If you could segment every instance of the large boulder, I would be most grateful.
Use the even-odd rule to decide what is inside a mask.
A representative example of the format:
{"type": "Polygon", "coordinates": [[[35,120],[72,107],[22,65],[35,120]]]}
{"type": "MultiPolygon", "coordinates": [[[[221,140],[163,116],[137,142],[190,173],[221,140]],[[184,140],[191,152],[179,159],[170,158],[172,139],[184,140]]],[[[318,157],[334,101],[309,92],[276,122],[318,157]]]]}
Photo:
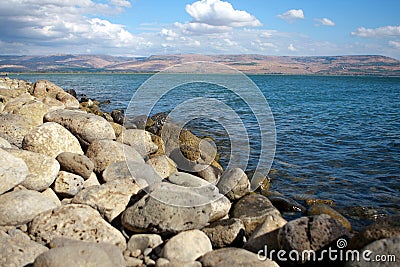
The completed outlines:
{"type": "Polygon", "coordinates": [[[79,154],[83,154],[82,149],[78,141],[69,131],[59,124],[52,122],[48,122],[34,129],[25,136],[23,140],[22,145],[23,149],[35,152],[49,156],[55,158],[62,152],[70,152],[79,154]]]}
{"type": "Polygon", "coordinates": [[[27,165],[28,169],[28,175],[21,185],[28,189],[39,191],[43,191],[50,187],[50,186],[54,181],[60,169],[59,163],[53,158],[48,156],[33,152],[24,150],[11,149],[7,151],[16,157],[23,159],[27,165]]]}
{"type": "Polygon", "coordinates": [[[226,195],[230,200],[234,200],[239,199],[244,196],[250,192],[250,183],[248,178],[244,171],[239,168],[235,168],[231,169],[227,169],[222,175],[218,182],[217,186],[222,194],[226,195]]]}
{"type": "Polygon", "coordinates": [[[0,195],[7,191],[11,189],[25,180],[27,176],[29,171],[27,166],[25,162],[20,158],[16,157],[10,153],[0,148],[0,195]]]}
{"type": "Polygon", "coordinates": [[[37,126],[42,124],[44,115],[49,111],[49,109],[43,102],[36,100],[32,100],[25,103],[21,106],[14,109],[13,109],[12,113],[27,117],[33,123],[37,126]]]}
{"type": "Polygon", "coordinates": [[[146,163],[153,167],[156,172],[163,178],[167,178],[168,177],[174,173],[177,172],[177,166],[175,162],[174,162],[168,157],[164,155],[161,155],[150,158],[146,163]]]}
{"type": "Polygon", "coordinates": [[[110,123],[103,118],[94,114],[90,114],[80,111],[72,110],[60,109],[47,113],[44,117],[45,121],[50,122],[55,122],[60,124],[70,131],[74,136],[78,138],[82,145],[86,146],[96,140],[104,139],[108,139],[112,140],[116,138],[114,131],[110,123]]]}
{"type": "Polygon", "coordinates": [[[0,114],[0,135],[10,143],[20,148],[25,135],[27,135],[31,130],[35,128],[36,124],[28,118],[20,115],[14,114],[0,114]]]}
{"type": "Polygon", "coordinates": [[[129,129],[124,131],[123,131],[121,135],[118,137],[117,141],[124,143],[133,147],[144,157],[156,152],[158,149],[157,145],[156,145],[152,142],[152,138],[150,133],[144,130],[138,129],[129,129]]]}
{"type": "Polygon", "coordinates": [[[49,81],[44,80],[40,80],[35,83],[31,90],[31,94],[36,97],[42,99],[48,97],[54,98],[54,99],[58,100],[64,104],[66,108],[79,108],[79,101],[74,97],[66,92],[60,87],[49,81]]]}
{"type": "Polygon", "coordinates": [[[29,222],[37,215],[43,212],[51,210],[56,208],[56,204],[48,197],[36,191],[28,190],[19,190],[7,193],[0,196],[0,225],[10,226],[11,225],[21,225],[29,222]]]}
{"type": "Polygon", "coordinates": [[[65,204],[51,211],[41,213],[33,219],[29,227],[29,233],[33,239],[40,243],[49,244],[55,237],[62,237],[77,240],[90,241],[99,243],[102,242],[107,242],[118,246],[123,251],[126,247],[125,239],[121,233],[104,220],[98,212],[92,208],[86,205],[76,204],[65,204]]]}

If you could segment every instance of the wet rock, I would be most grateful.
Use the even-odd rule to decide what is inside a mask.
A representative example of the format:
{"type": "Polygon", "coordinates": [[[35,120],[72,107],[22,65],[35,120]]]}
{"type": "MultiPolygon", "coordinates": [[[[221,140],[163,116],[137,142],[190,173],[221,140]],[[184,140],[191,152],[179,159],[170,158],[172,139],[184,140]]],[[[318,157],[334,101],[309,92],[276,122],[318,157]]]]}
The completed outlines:
{"type": "Polygon", "coordinates": [[[77,94],[75,90],[73,89],[69,89],[64,91],[69,94],[75,98],[77,99],[77,94]]]}
{"type": "Polygon", "coordinates": [[[16,157],[23,159],[26,164],[28,168],[28,174],[25,180],[20,184],[28,189],[39,191],[43,191],[50,187],[50,186],[54,181],[59,171],[60,167],[59,163],[53,158],[37,153],[24,150],[11,149],[7,151],[16,157]]]}
{"type": "Polygon", "coordinates": [[[264,222],[257,227],[245,245],[244,248],[257,254],[261,250],[263,250],[267,246],[269,250],[273,249],[278,250],[280,249],[278,243],[278,237],[279,229],[284,226],[287,222],[281,215],[278,210],[274,210],[274,212],[272,212],[265,218],[264,222]]]}
{"type": "Polygon", "coordinates": [[[323,199],[319,199],[309,198],[305,200],[307,206],[311,206],[317,204],[323,204],[331,206],[334,205],[334,201],[333,200],[323,199]]]}
{"type": "Polygon", "coordinates": [[[21,159],[12,155],[12,154],[0,148],[0,194],[1,194],[11,189],[25,180],[28,174],[28,168],[25,162],[21,159]]]}
{"type": "Polygon", "coordinates": [[[209,252],[202,256],[199,260],[202,264],[203,267],[222,267],[243,266],[266,267],[278,267],[280,266],[270,259],[260,260],[256,254],[243,249],[237,248],[222,248],[209,252]]]}
{"type": "Polygon", "coordinates": [[[61,170],[79,175],[85,179],[85,180],[89,178],[92,173],[94,168],[94,164],[89,158],[84,155],[68,152],[64,152],[59,154],[56,158],[56,160],[60,163],[61,169],[61,170]]]}
{"type": "Polygon", "coordinates": [[[6,193],[0,196],[0,225],[21,225],[29,222],[37,215],[43,212],[51,210],[55,208],[56,204],[49,198],[36,191],[28,190],[20,190],[6,193]]]}
{"type": "Polygon", "coordinates": [[[114,131],[111,125],[105,119],[95,115],[73,110],[61,109],[47,113],[44,117],[45,121],[50,122],[55,122],[60,124],[70,131],[81,143],[86,146],[96,140],[105,139],[109,139],[111,140],[116,138],[114,131]]]}
{"type": "Polygon", "coordinates": [[[60,125],[56,123],[52,122],[48,122],[34,129],[25,136],[22,143],[22,147],[23,149],[35,152],[49,156],[55,158],[59,154],[63,152],[70,152],[79,154],[83,154],[81,147],[77,139],[66,129],[60,125]]]}
{"type": "Polygon", "coordinates": [[[233,208],[232,217],[240,219],[244,223],[246,236],[249,237],[253,232],[257,226],[264,222],[267,216],[272,214],[276,214],[276,209],[268,199],[268,198],[258,194],[251,194],[242,198],[237,202],[233,208]]]}
{"type": "Polygon", "coordinates": [[[123,125],[124,123],[124,116],[125,118],[123,110],[113,110],[110,115],[111,115],[111,118],[112,116],[114,122],[118,124],[123,125]]]}
{"type": "Polygon", "coordinates": [[[354,249],[360,249],[365,246],[377,240],[396,236],[400,236],[400,216],[394,216],[381,219],[367,227],[358,233],[351,239],[349,244],[349,248],[354,249]]]}
{"type": "Polygon", "coordinates": [[[208,226],[202,229],[202,230],[209,238],[211,242],[214,249],[216,249],[230,246],[234,246],[241,247],[244,242],[244,230],[245,232],[244,224],[239,219],[232,218],[226,219],[213,222],[208,226]]]}
{"type": "Polygon", "coordinates": [[[124,211],[130,200],[132,195],[135,195],[141,188],[130,179],[128,180],[117,179],[104,184],[87,188],[81,191],[73,198],[72,203],[81,204],[85,204],[90,206],[98,210],[101,215],[108,221],[110,222],[120,214],[124,211]]]}
{"type": "Polygon", "coordinates": [[[162,257],[169,260],[186,261],[195,261],[199,257],[207,253],[208,252],[212,251],[212,246],[210,241],[206,234],[199,230],[191,230],[189,231],[182,232],[171,238],[165,245],[162,252],[162,257]]]}
{"type": "Polygon", "coordinates": [[[152,142],[151,134],[148,132],[144,130],[138,129],[130,129],[123,131],[121,135],[118,137],[117,141],[118,141],[131,146],[135,148],[142,156],[143,157],[145,157],[157,151],[158,147],[152,142]]]}
{"type": "Polygon", "coordinates": [[[162,237],[156,234],[136,234],[131,236],[128,242],[127,246],[127,250],[131,252],[131,253],[140,250],[140,254],[143,254],[145,250],[149,248],[153,249],[157,247],[163,243],[162,237]]]}
{"type": "Polygon", "coordinates": [[[0,138],[0,148],[11,148],[11,144],[5,139],[1,137],[0,138]]]}
{"type": "Polygon", "coordinates": [[[122,161],[133,161],[137,162],[144,163],[144,159],[134,148],[124,144],[115,141],[109,140],[97,140],[90,144],[86,153],[86,156],[92,160],[94,164],[94,171],[100,175],[111,163],[122,161]]]}
{"type": "Polygon", "coordinates": [[[278,231],[278,241],[280,248],[288,252],[294,250],[301,252],[308,250],[318,251],[323,248],[326,248],[340,238],[348,238],[350,235],[346,228],[345,228],[337,221],[328,215],[324,214],[322,215],[303,217],[290,221],[278,231]]]}
{"type": "Polygon", "coordinates": [[[158,174],[163,178],[167,178],[168,177],[174,173],[177,172],[177,166],[175,162],[173,162],[173,160],[168,157],[164,155],[160,155],[162,156],[158,156],[150,158],[146,163],[153,167],[158,174]]]}
{"type": "Polygon", "coordinates": [[[13,233],[8,234],[0,230],[0,247],[2,248],[0,251],[0,266],[27,266],[34,262],[35,258],[42,253],[48,250],[48,248],[29,239],[27,235],[23,233],[16,229],[13,233]]]}
{"type": "Polygon", "coordinates": [[[55,179],[53,190],[59,195],[63,197],[71,197],[75,196],[78,192],[82,190],[83,188],[84,179],[81,176],[67,172],[63,171],[60,171],[57,176],[56,181],[55,179]]]}
{"type": "Polygon", "coordinates": [[[324,204],[317,204],[312,206],[307,210],[307,214],[311,216],[314,215],[326,214],[335,219],[339,222],[347,229],[350,231],[351,231],[351,227],[352,228],[350,223],[345,217],[335,210],[329,206],[324,204]]]}
{"type": "Polygon", "coordinates": [[[37,126],[28,118],[20,115],[14,114],[0,114],[0,135],[5,139],[11,144],[21,148],[24,137],[26,135],[33,129],[37,126]]]}
{"type": "Polygon", "coordinates": [[[244,196],[248,194],[250,190],[250,183],[248,178],[244,171],[238,168],[228,169],[223,173],[221,178],[218,183],[217,186],[222,194],[226,195],[230,200],[234,200],[239,199],[244,196]]]}
{"type": "Polygon", "coordinates": [[[152,122],[153,120],[153,125],[159,129],[161,129],[166,122],[168,121],[168,114],[164,112],[161,112],[156,114],[152,116],[151,117],[152,122]]]}
{"type": "Polygon", "coordinates": [[[114,244],[119,247],[122,251],[126,249],[125,239],[120,232],[105,221],[97,211],[87,205],[75,204],[65,204],[51,211],[44,212],[35,217],[31,223],[28,230],[33,239],[40,243],[49,244],[51,240],[57,237],[62,237],[77,240],[89,241],[98,243],[103,242],[114,244]]]}
{"type": "Polygon", "coordinates": [[[282,212],[302,212],[302,213],[306,211],[305,207],[300,204],[294,200],[283,196],[269,196],[268,198],[277,209],[282,212]]]}

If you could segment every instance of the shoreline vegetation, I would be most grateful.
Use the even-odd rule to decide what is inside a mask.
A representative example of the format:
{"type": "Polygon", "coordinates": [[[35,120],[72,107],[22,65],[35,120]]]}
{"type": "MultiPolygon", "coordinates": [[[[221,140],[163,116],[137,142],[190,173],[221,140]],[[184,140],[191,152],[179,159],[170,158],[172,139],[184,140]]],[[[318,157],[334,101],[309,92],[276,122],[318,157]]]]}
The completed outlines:
{"type": "MultiPolygon", "coordinates": [[[[352,229],[350,222],[332,207],[332,201],[325,199],[308,199],[302,204],[269,190],[268,176],[256,192],[250,192],[250,177],[241,169],[222,169],[213,147],[205,145],[201,139],[188,130],[182,130],[166,118],[168,114],[160,113],[149,118],[140,114],[133,118],[126,119],[122,110],[106,113],[99,108],[99,102],[88,97],[77,96],[74,90],[65,91],[54,83],[44,80],[33,83],[7,77],[0,80],[0,242],[5,249],[0,250],[0,266],[7,266],[99,266],[292,266],[296,265],[319,266],[326,264],[359,266],[355,259],[322,257],[327,249],[334,250],[342,255],[370,250],[370,259],[380,255],[395,255],[399,261],[400,215],[383,218],[358,231],[352,229]],[[267,253],[273,250],[287,253],[313,251],[320,261],[309,258],[288,258],[284,261],[281,254],[267,253]],[[190,168],[183,166],[179,154],[191,162],[190,168]],[[285,219],[284,212],[295,214],[295,219],[285,219]],[[176,149],[165,149],[172,144],[176,149]]],[[[367,264],[365,258],[360,258],[361,264],[367,264]]]]}

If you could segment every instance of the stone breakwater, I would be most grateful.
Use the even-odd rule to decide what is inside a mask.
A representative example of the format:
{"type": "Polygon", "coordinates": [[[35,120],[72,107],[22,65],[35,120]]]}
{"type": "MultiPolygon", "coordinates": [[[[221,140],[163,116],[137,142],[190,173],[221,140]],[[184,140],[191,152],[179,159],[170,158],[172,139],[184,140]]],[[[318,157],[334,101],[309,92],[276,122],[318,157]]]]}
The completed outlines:
{"type": "MultiPolygon", "coordinates": [[[[216,153],[208,143],[186,130],[182,130],[167,121],[165,115],[158,114],[150,118],[139,116],[126,122],[121,111],[106,113],[98,109],[99,102],[87,98],[78,100],[72,91],[68,92],[48,81],[28,82],[1,77],[0,85],[0,266],[190,266],[279,266],[306,264],[319,266],[323,263],[308,259],[287,257],[291,251],[302,252],[312,250],[318,255],[329,248],[344,251],[353,250],[362,251],[368,249],[372,251],[371,259],[375,254],[396,255],[399,262],[400,225],[398,216],[378,221],[359,232],[351,231],[350,223],[327,203],[314,199],[307,208],[292,200],[269,191],[265,183],[257,193],[251,193],[249,178],[242,169],[223,169],[218,162],[216,153]],[[280,213],[289,211],[298,214],[297,219],[286,221],[280,213]],[[337,240],[346,242],[348,246],[343,246],[337,240]],[[273,250],[282,254],[269,253],[273,250]]],[[[370,266],[366,264],[342,259],[337,263],[351,266],[370,266]]],[[[333,258],[324,257],[324,261],[329,263],[333,258]]]]}

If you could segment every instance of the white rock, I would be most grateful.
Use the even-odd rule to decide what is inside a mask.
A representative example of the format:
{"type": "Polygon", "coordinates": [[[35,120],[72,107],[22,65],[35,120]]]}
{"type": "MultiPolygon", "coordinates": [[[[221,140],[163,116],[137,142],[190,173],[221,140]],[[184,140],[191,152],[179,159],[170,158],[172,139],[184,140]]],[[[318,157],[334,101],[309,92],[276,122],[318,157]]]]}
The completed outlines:
{"type": "Polygon", "coordinates": [[[0,148],[0,194],[4,193],[25,180],[28,174],[28,168],[25,162],[21,159],[16,157],[4,150],[0,148]]]}

